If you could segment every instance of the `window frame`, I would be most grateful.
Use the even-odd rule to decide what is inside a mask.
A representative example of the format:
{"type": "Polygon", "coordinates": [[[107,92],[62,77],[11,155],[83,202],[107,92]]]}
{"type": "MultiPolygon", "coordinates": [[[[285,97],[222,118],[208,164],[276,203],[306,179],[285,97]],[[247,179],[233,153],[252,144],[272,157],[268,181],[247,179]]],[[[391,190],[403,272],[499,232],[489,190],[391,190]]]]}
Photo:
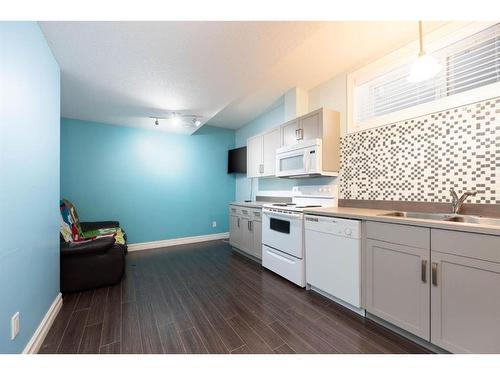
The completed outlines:
{"type": "MultiPolygon", "coordinates": [[[[361,84],[391,70],[414,61],[418,53],[418,40],[417,40],[364,66],[347,74],[347,132],[352,133],[383,126],[425,115],[495,97],[500,96],[500,82],[495,83],[463,92],[447,97],[440,98],[436,100],[375,117],[359,122],[355,120],[356,99],[354,95],[356,84],[361,84]]],[[[498,21],[490,22],[450,22],[430,33],[424,36],[424,47],[427,53],[432,53],[498,23],[498,21]]]]}

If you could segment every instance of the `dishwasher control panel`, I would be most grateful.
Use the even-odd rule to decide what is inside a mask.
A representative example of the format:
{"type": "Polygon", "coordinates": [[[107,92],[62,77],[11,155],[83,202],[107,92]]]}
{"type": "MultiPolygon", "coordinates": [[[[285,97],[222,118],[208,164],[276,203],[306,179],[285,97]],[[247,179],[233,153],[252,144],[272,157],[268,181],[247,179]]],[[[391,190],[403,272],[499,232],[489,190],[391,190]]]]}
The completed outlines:
{"type": "Polygon", "coordinates": [[[361,221],[357,220],[336,218],[334,217],[328,217],[312,215],[305,215],[305,229],[345,237],[357,239],[361,238],[361,221]]]}

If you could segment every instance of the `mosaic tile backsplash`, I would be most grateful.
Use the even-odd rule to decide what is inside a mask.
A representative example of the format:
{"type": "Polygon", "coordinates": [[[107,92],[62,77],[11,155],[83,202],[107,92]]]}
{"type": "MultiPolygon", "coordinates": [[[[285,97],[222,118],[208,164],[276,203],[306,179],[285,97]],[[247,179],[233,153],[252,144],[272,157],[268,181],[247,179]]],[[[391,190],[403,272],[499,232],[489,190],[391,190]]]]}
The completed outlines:
{"type": "Polygon", "coordinates": [[[477,197],[470,197],[466,202],[488,204],[500,204],[500,97],[492,99],[360,132],[347,135],[341,139],[341,165],[340,198],[347,199],[385,200],[436,202],[450,202],[449,188],[453,187],[460,193],[465,190],[474,189],[478,191],[477,197]]]}

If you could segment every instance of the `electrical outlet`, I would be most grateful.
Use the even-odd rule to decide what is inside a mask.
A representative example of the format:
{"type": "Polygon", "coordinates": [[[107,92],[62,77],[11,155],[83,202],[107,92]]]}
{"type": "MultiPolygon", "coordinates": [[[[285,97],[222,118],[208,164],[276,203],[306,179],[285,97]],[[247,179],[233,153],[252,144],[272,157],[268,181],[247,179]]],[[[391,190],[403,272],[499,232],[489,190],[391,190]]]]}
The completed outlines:
{"type": "Polygon", "coordinates": [[[217,225],[217,222],[216,221],[212,221],[212,226],[214,229],[217,225]]]}
{"type": "Polygon", "coordinates": [[[11,321],[11,340],[14,340],[17,335],[19,334],[20,326],[20,316],[19,312],[17,312],[12,316],[11,321]]]}

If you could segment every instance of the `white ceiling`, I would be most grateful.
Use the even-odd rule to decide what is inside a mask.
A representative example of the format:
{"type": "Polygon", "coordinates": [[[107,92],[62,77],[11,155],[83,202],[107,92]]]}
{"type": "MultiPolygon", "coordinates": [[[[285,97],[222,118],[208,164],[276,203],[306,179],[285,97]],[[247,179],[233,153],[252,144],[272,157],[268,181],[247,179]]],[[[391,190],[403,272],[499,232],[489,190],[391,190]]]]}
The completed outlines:
{"type": "MultiPolygon", "coordinates": [[[[167,116],[172,112],[200,115],[203,123],[230,128],[239,128],[259,115],[289,89],[296,86],[309,89],[352,67],[372,59],[414,40],[417,35],[417,22],[164,22],[40,22],[40,26],[61,68],[62,86],[62,116],[72,118],[134,127],[155,128],[149,116],[167,116]]],[[[160,130],[191,134],[196,128],[175,125],[167,120],[160,120],[160,130]]],[[[426,25],[427,31],[439,26],[438,21],[426,25]]]]}
{"type": "MultiPolygon", "coordinates": [[[[275,64],[324,24],[311,22],[39,22],[42,30],[61,68],[62,80],[62,116],[114,124],[151,128],[153,122],[147,116],[165,116],[171,111],[201,115],[204,123],[237,98],[245,96],[255,81],[260,79],[270,66],[275,64]]],[[[194,130],[166,124],[164,120],[159,128],[182,133],[190,133],[194,130]]]]}

